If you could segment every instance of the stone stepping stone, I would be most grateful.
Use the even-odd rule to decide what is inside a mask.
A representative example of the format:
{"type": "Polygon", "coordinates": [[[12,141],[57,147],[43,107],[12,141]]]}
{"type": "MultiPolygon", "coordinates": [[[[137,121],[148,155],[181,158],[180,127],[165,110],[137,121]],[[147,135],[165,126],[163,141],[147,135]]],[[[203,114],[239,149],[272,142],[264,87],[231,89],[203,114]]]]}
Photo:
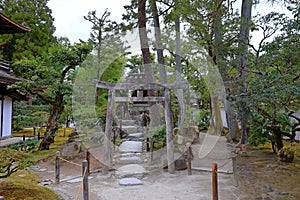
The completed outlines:
{"type": "Polygon", "coordinates": [[[135,126],[136,125],[136,121],[134,120],[121,120],[121,124],[125,126],[127,125],[128,126],[135,126]]]}
{"type": "Polygon", "coordinates": [[[138,131],[138,127],[136,126],[122,126],[122,130],[123,128],[128,134],[133,133],[139,132],[138,131]]]}
{"type": "Polygon", "coordinates": [[[115,174],[117,178],[128,178],[132,177],[142,179],[143,177],[149,173],[142,165],[136,164],[128,164],[130,165],[125,165],[117,169],[116,173],[115,174]]]}
{"type": "Polygon", "coordinates": [[[143,133],[130,133],[132,134],[128,134],[127,138],[143,138],[143,133]]]}
{"type": "Polygon", "coordinates": [[[124,178],[119,180],[119,185],[122,186],[132,186],[139,185],[143,185],[143,182],[140,180],[136,178],[124,178]]]}
{"type": "Polygon", "coordinates": [[[142,151],[142,142],[140,141],[125,141],[123,142],[122,142],[119,148],[119,152],[122,153],[141,153],[142,151]]]}
{"type": "Polygon", "coordinates": [[[121,164],[133,164],[140,163],[142,162],[141,158],[137,156],[132,156],[134,157],[122,157],[119,159],[121,164]]]}

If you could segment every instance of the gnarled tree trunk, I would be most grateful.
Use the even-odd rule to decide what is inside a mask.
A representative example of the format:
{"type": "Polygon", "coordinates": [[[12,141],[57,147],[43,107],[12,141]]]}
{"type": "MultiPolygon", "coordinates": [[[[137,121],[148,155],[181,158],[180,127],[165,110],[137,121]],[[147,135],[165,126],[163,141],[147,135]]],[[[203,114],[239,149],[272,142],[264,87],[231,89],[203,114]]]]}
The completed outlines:
{"type": "MultiPolygon", "coordinates": [[[[48,123],[46,131],[45,136],[40,144],[39,149],[40,150],[49,150],[52,143],[54,143],[54,139],[57,131],[58,131],[59,120],[64,109],[64,107],[62,103],[62,100],[58,100],[56,104],[50,106],[50,115],[48,119],[48,123]]],[[[60,97],[59,99],[61,99],[60,97]]]]}

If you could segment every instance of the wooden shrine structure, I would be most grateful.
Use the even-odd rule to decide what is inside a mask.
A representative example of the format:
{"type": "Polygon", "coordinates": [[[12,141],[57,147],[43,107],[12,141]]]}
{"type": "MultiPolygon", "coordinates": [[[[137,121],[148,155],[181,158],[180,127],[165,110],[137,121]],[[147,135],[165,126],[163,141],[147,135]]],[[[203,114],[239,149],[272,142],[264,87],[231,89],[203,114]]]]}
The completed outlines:
{"type": "Polygon", "coordinates": [[[173,132],[173,126],[171,106],[171,90],[181,89],[188,85],[187,81],[178,82],[170,84],[165,84],[149,83],[134,81],[135,82],[119,83],[112,83],[96,80],[96,88],[108,89],[108,103],[106,119],[105,133],[104,146],[103,165],[102,170],[103,170],[103,174],[107,174],[109,169],[112,162],[111,157],[111,141],[110,141],[112,129],[113,117],[114,103],[142,103],[149,104],[162,103],[164,106],[164,110],[166,126],[166,133],[167,155],[168,172],[173,174],[175,170],[174,157],[173,132]],[[116,96],[116,91],[130,91],[136,94],[135,95],[125,96],[116,96]],[[158,96],[145,96],[145,91],[152,91],[152,93],[158,96]]]}
{"type": "MultiPolygon", "coordinates": [[[[27,97],[15,90],[9,89],[8,90],[8,86],[22,80],[13,74],[12,66],[11,62],[0,58],[0,139],[8,137],[12,137],[12,122],[13,100],[28,100],[28,97],[27,97]]],[[[4,14],[0,13],[0,34],[10,34],[25,33],[31,30],[26,27],[16,22],[4,15],[4,14]]]]}

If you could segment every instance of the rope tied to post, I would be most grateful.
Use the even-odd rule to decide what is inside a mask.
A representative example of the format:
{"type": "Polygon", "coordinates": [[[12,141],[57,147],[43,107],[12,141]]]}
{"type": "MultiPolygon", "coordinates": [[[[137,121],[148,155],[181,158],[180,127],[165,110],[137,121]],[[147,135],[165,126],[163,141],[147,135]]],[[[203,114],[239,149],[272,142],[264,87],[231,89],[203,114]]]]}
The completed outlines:
{"type": "Polygon", "coordinates": [[[83,189],[83,198],[84,200],[88,200],[88,182],[89,168],[89,164],[88,160],[84,160],[81,165],[67,160],[63,158],[60,155],[60,151],[56,152],[56,158],[55,173],[56,183],[59,184],[60,168],[60,160],[64,161],[70,164],[74,165],[78,167],[82,167],[82,178],[81,183],[76,195],[76,200],[78,200],[79,196],[79,195],[83,189]]]}
{"type": "Polygon", "coordinates": [[[79,199],[79,195],[81,192],[83,188],[84,183],[84,179],[86,175],[87,171],[87,168],[85,168],[82,178],[80,186],[77,192],[75,200],[78,200],[79,199]]]}

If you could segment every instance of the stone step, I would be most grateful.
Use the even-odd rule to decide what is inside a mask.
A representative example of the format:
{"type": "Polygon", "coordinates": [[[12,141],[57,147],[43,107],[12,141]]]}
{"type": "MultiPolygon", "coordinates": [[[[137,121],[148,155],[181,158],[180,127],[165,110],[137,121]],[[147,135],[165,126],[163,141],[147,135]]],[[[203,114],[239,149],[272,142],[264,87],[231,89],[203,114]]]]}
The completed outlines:
{"type": "Polygon", "coordinates": [[[138,164],[143,162],[144,161],[140,158],[142,157],[135,156],[131,157],[125,156],[127,157],[121,157],[119,158],[119,162],[117,163],[122,164],[138,164]]]}
{"type": "Polygon", "coordinates": [[[122,126],[122,129],[126,131],[127,134],[135,133],[139,132],[138,127],[139,126],[129,126],[125,125],[127,126],[122,126]]]}
{"type": "Polygon", "coordinates": [[[115,173],[116,178],[136,178],[141,179],[145,177],[149,172],[146,170],[145,169],[142,165],[138,164],[127,164],[129,165],[125,165],[117,169],[115,173]]]}
{"type": "Polygon", "coordinates": [[[137,133],[132,133],[128,134],[127,138],[140,138],[144,139],[143,134],[144,133],[139,132],[137,133]]]}
{"type": "Polygon", "coordinates": [[[139,141],[123,141],[119,147],[119,152],[122,153],[141,153],[143,152],[142,145],[143,147],[143,142],[139,141]]]}
{"type": "Polygon", "coordinates": [[[136,120],[121,120],[122,127],[123,125],[126,126],[136,126],[136,120]]]}
{"type": "Polygon", "coordinates": [[[137,141],[142,142],[146,139],[142,138],[136,138],[130,137],[132,138],[126,138],[122,140],[125,141],[137,141]]]}
{"type": "Polygon", "coordinates": [[[143,185],[143,182],[140,180],[136,178],[123,178],[118,181],[118,182],[120,186],[132,186],[139,185],[143,185]]]}

